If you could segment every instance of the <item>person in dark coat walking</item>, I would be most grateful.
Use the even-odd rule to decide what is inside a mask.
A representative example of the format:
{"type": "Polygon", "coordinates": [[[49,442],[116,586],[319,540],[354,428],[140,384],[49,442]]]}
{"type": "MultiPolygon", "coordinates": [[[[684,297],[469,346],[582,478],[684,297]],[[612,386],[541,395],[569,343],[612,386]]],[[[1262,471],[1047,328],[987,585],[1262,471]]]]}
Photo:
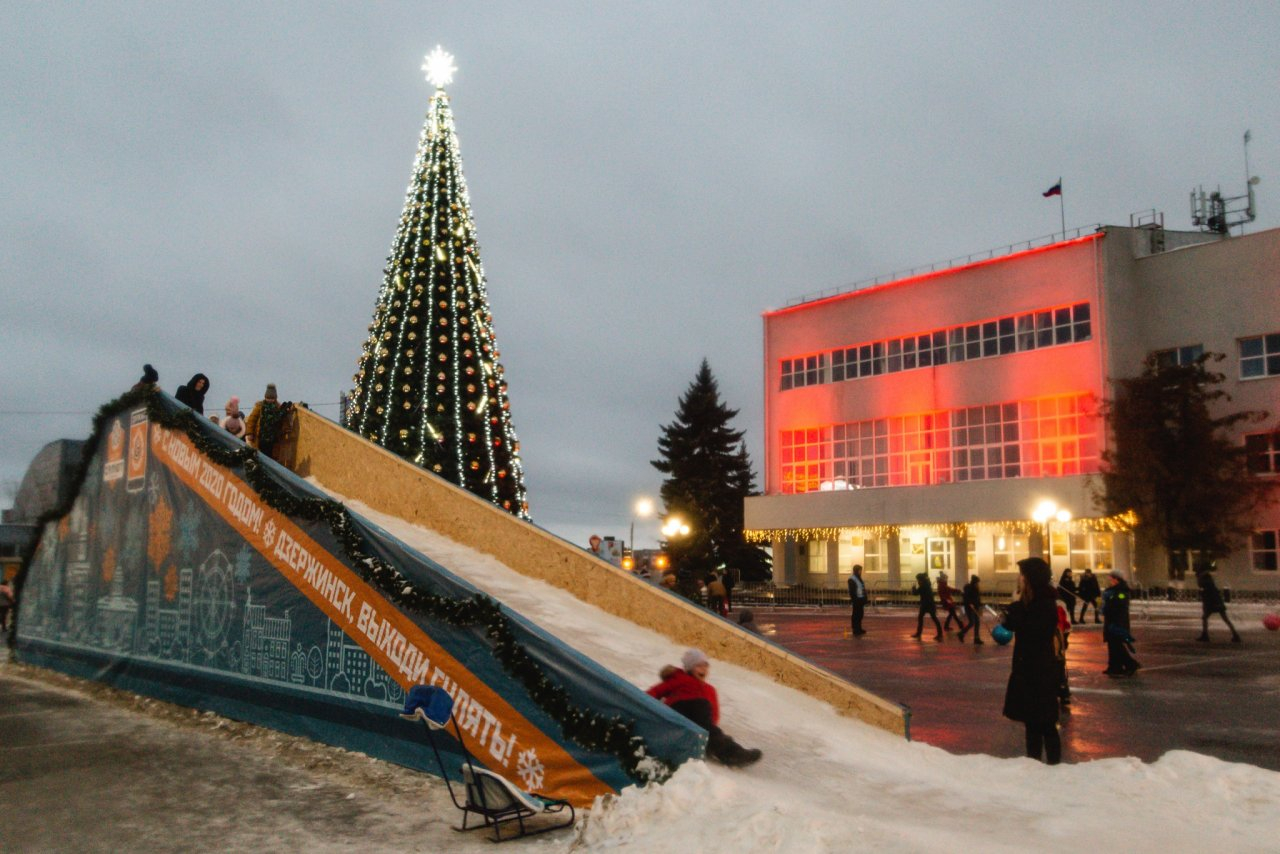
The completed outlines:
{"type": "Polygon", "coordinates": [[[1130,610],[1129,603],[1131,591],[1121,572],[1113,570],[1108,575],[1110,586],[1102,595],[1103,633],[1108,649],[1108,666],[1102,673],[1113,676],[1127,676],[1135,672],[1141,665],[1130,654],[1133,641],[1130,631],[1130,610]]]}
{"type": "Polygon", "coordinates": [[[1074,626],[1075,620],[1075,608],[1078,592],[1078,588],[1071,568],[1067,567],[1062,572],[1058,585],[1059,594],[1064,605],[1069,620],[1074,626]]]}
{"type": "Polygon", "coordinates": [[[958,629],[963,628],[965,623],[955,602],[954,595],[962,591],[950,586],[946,572],[939,572],[937,576],[937,592],[939,603],[948,614],[944,623],[944,630],[950,631],[953,619],[958,629]]]}
{"type": "Polygon", "coordinates": [[[856,563],[852,568],[852,573],[848,582],[848,587],[852,610],[851,621],[852,635],[856,637],[867,634],[862,625],[868,598],[867,588],[862,576],[863,567],[856,563]]]}
{"type": "Polygon", "coordinates": [[[209,388],[208,378],[203,373],[196,373],[187,384],[179,386],[174,397],[180,402],[185,404],[198,414],[203,415],[203,406],[205,395],[209,388]]]}
{"type": "Polygon", "coordinates": [[[1024,723],[1026,736],[1026,756],[1054,765],[1061,761],[1061,740],[1058,732],[1061,636],[1058,627],[1057,598],[1050,568],[1042,558],[1032,557],[1019,561],[1019,598],[1006,611],[1002,625],[1014,633],[1012,664],[1003,707],[1004,717],[1024,723]]]}
{"type": "Polygon", "coordinates": [[[1090,568],[1085,567],[1078,585],[1078,595],[1081,604],[1079,617],[1077,622],[1084,622],[1085,615],[1089,606],[1092,605],[1094,609],[1094,623],[1100,622],[1098,600],[1101,592],[1098,580],[1090,568]]]}
{"type": "Polygon", "coordinates": [[[974,632],[974,645],[983,645],[985,641],[981,640],[980,631],[981,613],[982,605],[980,587],[980,580],[977,575],[973,575],[963,588],[962,595],[963,606],[968,622],[961,630],[959,634],[959,640],[963,644],[966,633],[971,630],[974,632]]]}
{"type": "Polygon", "coordinates": [[[944,636],[942,626],[938,619],[932,586],[931,582],[926,572],[919,572],[916,577],[917,583],[912,589],[912,593],[919,596],[919,605],[917,631],[911,636],[916,639],[921,639],[924,618],[927,614],[932,620],[936,628],[935,641],[943,642],[944,636]]]}
{"type": "Polygon", "coordinates": [[[1232,633],[1231,642],[1236,643],[1242,643],[1242,639],[1227,615],[1224,600],[1212,577],[1210,567],[1202,565],[1196,568],[1196,580],[1200,589],[1202,606],[1202,633],[1196,640],[1203,642],[1209,642],[1208,629],[1209,617],[1215,613],[1219,614],[1232,633]]]}

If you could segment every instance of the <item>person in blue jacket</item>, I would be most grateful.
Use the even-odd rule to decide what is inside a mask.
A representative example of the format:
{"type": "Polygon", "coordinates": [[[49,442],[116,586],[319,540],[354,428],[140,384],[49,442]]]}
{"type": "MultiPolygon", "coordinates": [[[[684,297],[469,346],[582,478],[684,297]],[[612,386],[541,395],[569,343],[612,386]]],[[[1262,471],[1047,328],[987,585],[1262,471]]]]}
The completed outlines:
{"type": "Polygon", "coordinates": [[[1109,586],[1102,595],[1103,633],[1108,649],[1108,666],[1102,673],[1113,676],[1129,676],[1142,666],[1130,654],[1133,642],[1130,632],[1130,603],[1131,591],[1122,573],[1118,570],[1113,570],[1108,574],[1109,586]]]}

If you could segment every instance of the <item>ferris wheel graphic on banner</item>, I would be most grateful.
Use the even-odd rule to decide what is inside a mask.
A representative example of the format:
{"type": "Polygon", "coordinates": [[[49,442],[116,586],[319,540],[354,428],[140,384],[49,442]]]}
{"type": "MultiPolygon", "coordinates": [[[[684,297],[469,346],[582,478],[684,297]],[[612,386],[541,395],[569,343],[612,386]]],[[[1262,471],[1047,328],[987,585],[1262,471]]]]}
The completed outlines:
{"type": "Polygon", "coordinates": [[[231,623],[234,606],[233,568],[231,562],[221,550],[213,550],[199,567],[194,592],[194,620],[195,640],[206,653],[212,656],[226,647],[226,637],[231,623]]]}

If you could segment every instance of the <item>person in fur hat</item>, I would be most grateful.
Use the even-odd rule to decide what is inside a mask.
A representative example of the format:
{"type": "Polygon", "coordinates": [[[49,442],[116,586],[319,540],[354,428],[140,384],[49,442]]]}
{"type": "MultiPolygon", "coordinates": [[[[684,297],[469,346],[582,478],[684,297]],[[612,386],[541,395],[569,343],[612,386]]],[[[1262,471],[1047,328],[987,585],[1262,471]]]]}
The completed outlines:
{"type": "Polygon", "coordinates": [[[710,665],[706,655],[699,649],[687,649],[681,657],[682,668],[667,665],[660,673],[661,682],[646,690],[649,695],[660,700],[708,732],[706,756],[729,767],[742,767],[758,761],[762,755],[761,750],[744,748],[718,728],[719,711],[717,691],[706,681],[710,665]]]}
{"type": "Polygon", "coordinates": [[[227,402],[222,426],[235,437],[243,439],[246,433],[245,417],[240,408],[240,402],[238,396],[231,396],[227,402]]]}

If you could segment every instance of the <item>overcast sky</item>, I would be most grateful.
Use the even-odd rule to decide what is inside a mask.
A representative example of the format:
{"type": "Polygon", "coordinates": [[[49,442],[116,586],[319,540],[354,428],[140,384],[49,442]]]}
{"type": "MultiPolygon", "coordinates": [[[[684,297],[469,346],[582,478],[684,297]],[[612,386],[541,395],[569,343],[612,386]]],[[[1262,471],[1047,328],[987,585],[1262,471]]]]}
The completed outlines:
{"type": "MultiPolygon", "coordinates": [[[[450,91],[535,522],[578,543],[593,531],[626,537],[636,496],[657,496],[656,440],[705,356],[746,434],[758,473],[762,462],[762,313],[813,292],[1059,230],[1059,203],[1040,194],[1062,176],[1067,226],[1128,223],[1131,212],[1158,209],[1169,228],[1189,228],[1188,191],[1199,185],[1242,193],[1245,174],[1242,133],[1251,128],[1250,167],[1260,178],[1256,230],[1280,226],[1280,4],[1260,3],[685,3],[7,3],[0,6],[0,149],[4,173],[0,204],[0,478],[5,506],[31,458],[48,440],[87,436],[92,411],[130,387],[150,361],[170,394],[198,370],[211,376],[210,409],[236,393],[247,409],[273,381],[283,396],[336,418],[338,391],[349,388],[400,212],[431,90],[418,68],[436,43],[453,53],[458,70],[450,91]]],[[[641,548],[656,542],[658,525],[641,521],[635,532],[641,548]]]]}

